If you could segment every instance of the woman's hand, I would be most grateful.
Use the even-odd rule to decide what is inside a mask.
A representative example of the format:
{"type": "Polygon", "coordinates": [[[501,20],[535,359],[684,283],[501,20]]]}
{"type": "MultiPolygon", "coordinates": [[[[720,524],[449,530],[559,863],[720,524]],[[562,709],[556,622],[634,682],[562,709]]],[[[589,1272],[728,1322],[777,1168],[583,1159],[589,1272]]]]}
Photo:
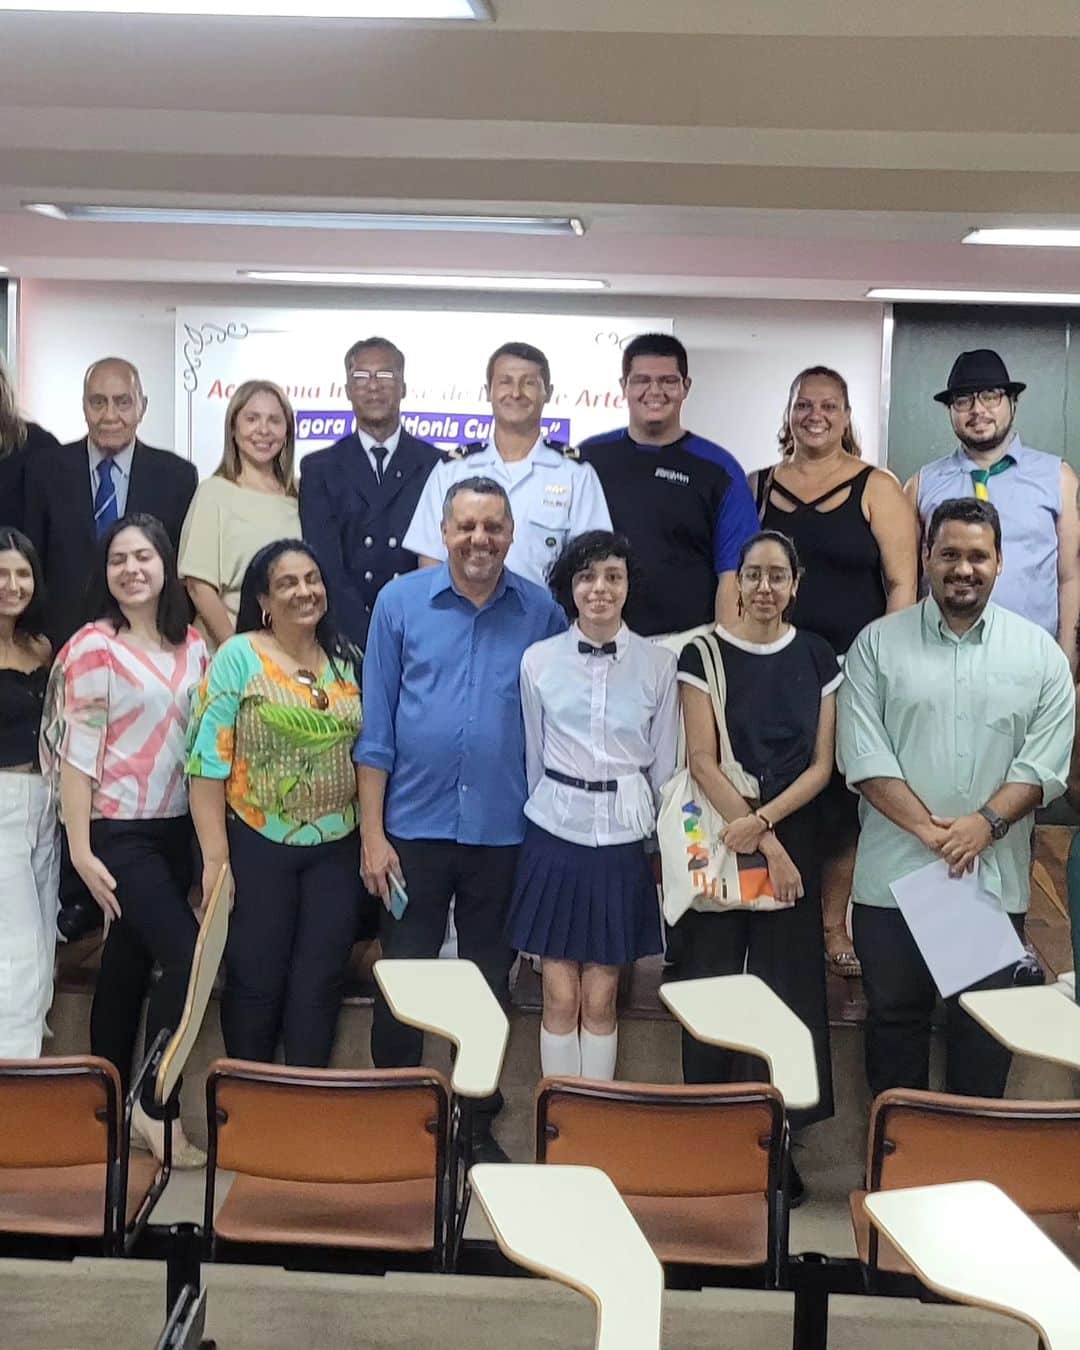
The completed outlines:
{"type": "Polygon", "coordinates": [[[722,842],[732,851],[743,854],[753,853],[759,849],[763,836],[769,831],[765,821],[754,813],[737,818],[726,825],[721,835],[722,842]]]}
{"type": "Polygon", "coordinates": [[[201,902],[197,913],[200,922],[205,915],[223,866],[226,870],[224,885],[228,908],[231,913],[234,903],[234,884],[228,858],[204,858],[203,871],[201,886],[201,902]]]}
{"type": "Polygon", "coordinates": [[[88,850],[84,853],[72,853],[71,860],[73,866],[93,898],[103,912],[107,921],[121,918],[121,909],[115,894],[117,884],[115,879],[98,857],[88,850]]]}
{"type": "Polygon", "coordinates": [[[761,850],[766,858],[770,879],[776,899],[786,903],[793,903],[804,896],[804,887],[800,872],[785,849],[772,834],[762,840],[761,850]]]}

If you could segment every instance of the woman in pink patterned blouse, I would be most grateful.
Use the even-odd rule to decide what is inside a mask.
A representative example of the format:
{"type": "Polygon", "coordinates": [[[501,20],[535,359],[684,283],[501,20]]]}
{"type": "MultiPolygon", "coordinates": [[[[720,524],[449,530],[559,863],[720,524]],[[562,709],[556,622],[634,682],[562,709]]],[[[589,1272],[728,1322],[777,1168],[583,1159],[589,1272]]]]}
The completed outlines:
{"type": "MultiPolygon", "coordinates": [[[[107,934],[91,1015],[91,1049],[115,1064],[127,1089],[143,997],[149,993],[146,1023],[147,1047],[162,1028],[174,1029],[182,1012],[198,928],[188,897],[192,876],[192,832],[184,773],[184,750],[191,695],[210,661],[203,639],[187,622],[188,611],[173,549],[162,525],[152,516],[137,514],[123,517],[104,535],[94,612],[101,617],[80,629],[59,652],[47,702],[45,739],[59,762],[61,807],[74,867],[106,916],[107,934]],[[161,976],[150,984],[155,962],[161,976]]],[[[133,1119],[133,1141],[159,1154],[163,1144],[163,1123],[153,1117],[152,1082],[133,1119]]],[[[206,1157],[174,1128],[173,1166],[202,1166],[206,1157]]]]}

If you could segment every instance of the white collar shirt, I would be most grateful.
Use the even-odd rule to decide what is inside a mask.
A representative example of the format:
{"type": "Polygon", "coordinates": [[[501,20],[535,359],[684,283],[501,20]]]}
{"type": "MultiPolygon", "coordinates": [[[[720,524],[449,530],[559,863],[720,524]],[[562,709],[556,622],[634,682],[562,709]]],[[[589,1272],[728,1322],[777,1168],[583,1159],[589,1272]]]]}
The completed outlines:
{"type": "Polygon", "coordinates": [[[529,794],[524,814],[551,835],[588,846],[620,844],[644,839],[654,832],[660,789],[675,769],[678,709],[675,653],[653,644],[622,626],[616,636],[614,655],[581,653],[578,643],[589,642],[575,623],[567,632],[533,645],[522,658],[521,684],[529,794]],[[557,782],[546,774],[547,769],[588,782],[615,783],[615,790],[589,791],[557,782]]]}
{"type": "Polygon", "coordinates": [[[135,440],[117,454],[106,456],[88,436],[87,443],[91,501],[96,497],[100,480],[97,468],[104,459],[109,458],[114,466],[114,473],[112,481],[115,492],[118,519],[126,514],[135,445],[135,440]]]}
{"type": "Polygon", "coordinates": [[[377,477],[384,476],[387,467],[399,444],[401,433],[400,422],[392,434],[381,441],[373,437],[366,431],[357,426],[357,435],[366,454],[369,462],[377,477]],[[383,462],[381,474],[373,452],[374,448],[379,445],[383,446],[387,452],[383,462]]]}

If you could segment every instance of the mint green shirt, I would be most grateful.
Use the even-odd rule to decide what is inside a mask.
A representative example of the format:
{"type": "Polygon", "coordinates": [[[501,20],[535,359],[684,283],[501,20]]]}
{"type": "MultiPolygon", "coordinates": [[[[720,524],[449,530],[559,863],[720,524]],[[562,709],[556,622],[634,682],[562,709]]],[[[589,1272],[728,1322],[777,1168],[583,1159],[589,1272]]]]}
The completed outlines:
{"type": "MultiPolygon", "coordinates": [[[[850,788],[869,778],[896,778],[905,782],[933,814],[954,817],[976,811],[1007,782],[1039,786],[1044,806],[1064,792],[1074,733],[1075,695],[1067,660],[1053,638],[1039,626],[990,602],[977,623],[960,638],[949,629],[935,601],[929,597],[913,607],[872,622],[858,635],[847,656],[838,699],[838,762],[850,788]]],[[[859,836],[853,891],[855,903],[894,907],[890,883],[934,860],[932,851],[861,798],[859,836]]],[[[982,882],[1010,912],[1026,912],[1030,897],[1032,812],[980,856],[982,882]]]]}

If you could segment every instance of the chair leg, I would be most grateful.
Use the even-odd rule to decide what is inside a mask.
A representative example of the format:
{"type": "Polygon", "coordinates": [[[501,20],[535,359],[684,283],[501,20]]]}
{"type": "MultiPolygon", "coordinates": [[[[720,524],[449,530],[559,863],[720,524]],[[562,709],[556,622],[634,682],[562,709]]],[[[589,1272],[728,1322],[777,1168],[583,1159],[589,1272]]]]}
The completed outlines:
{"type": "Polygon", "coordinates": [[[167,1315],[179,1298],[184,1288],[190,1285],[197,1294],[201,1287],[201,1275],[200,1254],[202,1235],[198,1226],[191,1223],[179,1223],[170,1226],[167,1231],[168,1237],[166,1309],[167,1315]]]}
{"type": "Polygon", "coordinates": [[[470,1099],[460,1097],[455,1104],[454,1120],[457,1127],[450,1142],[452,1189],[451,1231],[449,1237],[447,1257],[447,1267],[450,1272],[456,1271],[472,1194],[472,1185],[469,1173],[472,1163],[472,1148],[473,1104],[470,1099]]]}
{"type": "Polygon", "coordinates": [[[827,1259],[814,1253],[809,1253],[791,1262],[790,1268],[794,1299],[792,1350],[827,1350],[829,1302],[829,1291],[827,1279],[827,1259]]]}

